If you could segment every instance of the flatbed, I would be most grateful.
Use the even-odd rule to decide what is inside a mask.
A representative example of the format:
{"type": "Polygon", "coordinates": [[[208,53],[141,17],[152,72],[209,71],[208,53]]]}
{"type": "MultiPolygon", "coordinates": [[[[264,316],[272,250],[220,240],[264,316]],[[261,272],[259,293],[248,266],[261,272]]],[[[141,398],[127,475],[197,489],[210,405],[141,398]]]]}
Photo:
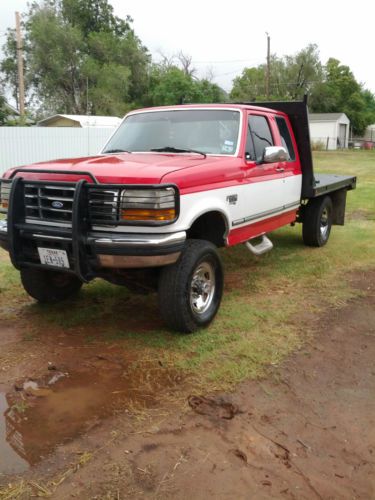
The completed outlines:
{"type": "Polygon", "coordinates": [[[315,182],[313,187],[312,198],[336,191],[342,189],[351,190],[356,188],[356,176],[347,176],[332,174],[322,174],[318,173],[314,175],[315,182]]]}

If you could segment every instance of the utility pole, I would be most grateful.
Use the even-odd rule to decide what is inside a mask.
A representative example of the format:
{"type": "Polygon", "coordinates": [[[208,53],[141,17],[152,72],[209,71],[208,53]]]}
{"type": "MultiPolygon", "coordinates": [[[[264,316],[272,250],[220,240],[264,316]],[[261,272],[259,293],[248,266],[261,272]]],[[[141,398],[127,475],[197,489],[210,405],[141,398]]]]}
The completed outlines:
{"type": "Polygon", "coordinates": [[[25,101],[24,84],[23,55],[23,47],[21,35],[20,20],[20,16],[19,12],[15,12],[16,22],[16,38],[17,56],[18,78],[19,100],[19,111],[21,116],[23,116],[25,112],[24,101],[25,101]]]}
{"type": "Polygon", "coordinates": [[[266,95],[268,101],[270,97],[270,36],[267,31],[266,33],[267,37],[267,60],[266,79],[266,95]]]}

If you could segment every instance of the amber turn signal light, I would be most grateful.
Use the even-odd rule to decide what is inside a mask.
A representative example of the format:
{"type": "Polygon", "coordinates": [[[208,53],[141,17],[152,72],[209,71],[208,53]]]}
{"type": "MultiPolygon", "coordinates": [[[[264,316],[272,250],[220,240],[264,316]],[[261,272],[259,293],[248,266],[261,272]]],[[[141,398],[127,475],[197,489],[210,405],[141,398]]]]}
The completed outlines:
{"type": "Polygon", "coordinates": [[[170,208],[168,209],[125,209],[121,210],[121,219],[131,221],[171,221],[175,219],[176,213],[174,208],[170,208]]]}

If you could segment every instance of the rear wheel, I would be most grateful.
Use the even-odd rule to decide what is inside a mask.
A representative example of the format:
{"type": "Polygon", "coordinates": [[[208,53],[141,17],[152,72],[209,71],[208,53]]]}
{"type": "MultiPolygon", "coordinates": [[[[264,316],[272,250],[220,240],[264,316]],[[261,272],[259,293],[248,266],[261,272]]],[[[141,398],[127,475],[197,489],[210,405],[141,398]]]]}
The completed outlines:
{"type": "Polygon", "coordinates": [[[328,195],[322,198],[317,198],[309,201],[305,208],[302,233],[304,243],[309,246],[320,247],[325,245],[329,239],[332,223],[333,209],[332,200],[328,195]]]}
{"type": "Polygon", "coordinates": [[[159,302],[161,314],[166,324],[174,330],[185,333],[189,333],[206,326],[212,321],[216,314],[220,305],[223,289],[223,272],[221,262],[215,246],[209,242],[202,240],[188,240],[178,261],[174,264],[166,267],[161,270],[159,278],[159,302]]]}
{"type": "Polygon", "coordinates": [[[56,303],[64,300],[70,297],[79,291],[83,283],[78,277],[67,273],[33,268],[22,268],[20,272],[21,274],[21,282],[26,292],[33,298],[42,303],[56,303]]]}

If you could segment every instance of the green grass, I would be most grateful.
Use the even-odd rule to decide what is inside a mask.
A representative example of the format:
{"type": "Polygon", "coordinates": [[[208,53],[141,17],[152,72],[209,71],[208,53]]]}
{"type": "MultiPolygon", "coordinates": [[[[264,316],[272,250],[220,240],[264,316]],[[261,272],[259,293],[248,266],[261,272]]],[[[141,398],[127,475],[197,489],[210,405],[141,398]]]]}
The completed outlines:
{"type": "Polygon", "coordinates": [[[301,346],[313,336],[310,326],[312,319],[329,307],[341,307],[348,299],[359,293],[350,288],[347,280],[348,272],[375,267],[375,152],[354,151],[350,152],[316,152],[314,156],[316,171],[358,175],[358,189],[348,193],[347,222],[344,227],[334,226],[328,246],[320,249],[303,247],[300,226],[282,228],[270,235],[275,250],[261,258],[253,257],[243,245],[221,251],[226,272],[226,289],[220,311],[214,323],[207,329],[191,335],[174,334],[164,328],[158,315],[156,295],[136,296],[124,289],[98,280],[87,286],[77,300],[51,307],[41,307],[32,303],[22,291],[17,273],[7,261],[4,252],[0,257],[0,286],[1,292],[0,319],[19,310],[26,314],[33,329],[25,340],[36,338],[43,341],[43,331],[53,329],[62,329],[73,337],[81,335],[87,345],[98,343],[117,344],[124,353],[132,352],[140,362],[146,359],[157,359],[192,376],[198,385],[205,389],[229,387],[247,377],[257,377],[265,373],[267,367],[280,363],[290,352],[301,346]]]}

